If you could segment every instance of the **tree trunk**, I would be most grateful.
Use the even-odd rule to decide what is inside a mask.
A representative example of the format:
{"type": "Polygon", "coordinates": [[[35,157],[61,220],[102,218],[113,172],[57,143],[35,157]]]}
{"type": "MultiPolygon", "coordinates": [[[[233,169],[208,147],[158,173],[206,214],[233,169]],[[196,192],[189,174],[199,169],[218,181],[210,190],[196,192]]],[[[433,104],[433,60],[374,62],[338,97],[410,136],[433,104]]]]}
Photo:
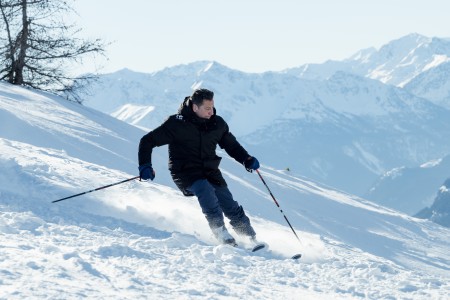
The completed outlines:
{"type": "Polygon", "coordinates": [[[4,47],[9,49],[9,51],[5,51],[5,57],[10,60],[11,65],[10,67],[5,69],[6,74],[3,78],[7,79],[7,82],[12,83],[14,82],[15,56],[14,42],[13,41],[11,37],[11,32],[9,24],[10,20],[10,16],[5,5],[2,0],[0,0],[0,4],[1,8],[2,18],[5,25],[6,32],[8,39],[7,47],[4,47]]]}
{"type": "Polygon", "coordinates": [[[27,0],[23,0],[21,4],[22,6],[22,31],[20,37],[20,41],[19,48],[20,50],[17,59],[14,71],[15,75],[14,81],[13,83],[17,85],[22,85],[24,81],[23,70],[25,65],[26,51],[28,47],[28,42],[27,44],[29,32],[29,23],[27,13],[27,0]]]}

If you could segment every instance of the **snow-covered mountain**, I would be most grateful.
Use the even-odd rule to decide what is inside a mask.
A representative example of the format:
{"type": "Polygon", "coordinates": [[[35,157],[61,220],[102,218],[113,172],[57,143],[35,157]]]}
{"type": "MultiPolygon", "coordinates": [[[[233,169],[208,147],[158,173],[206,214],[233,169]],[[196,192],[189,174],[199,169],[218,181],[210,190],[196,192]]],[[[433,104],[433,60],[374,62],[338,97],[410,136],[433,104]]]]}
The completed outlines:
{"type": "Polygon", "coordinates": [[[183,197],[170,180],[166,167],[167,149],[155,148],[153,161],[157,174],[155,182],[131,182],[52,204],[53,200],[135,176],[137,144],[144,131],[89,108],[65,101],[54,96],[0,83],[0,235],[0,299],[65,298],[113,299],[236,298],[283,299],[377,298],[444,299],[450,292],[449,276],[450,254],[449,230],[429,221],[419,220],[324,186],[318,183],[263,164],[261,171],[302,241],[298,243],[256,174],[247,172],[223,153],[223,172],[236,197],[248,212],[260,239],[268,243],[272,251],[253,256],[244,250],[215,244],[195,199],[183,197]],[[285,257],[300,251],[305,256],[297,263],[285,257]]]}
{"type": "Polygon", "coordinates": [[[288,69],[284,72],[303,78],[310,79],[326,79],[333,75],[336,71],[343,71],[361,76],[378,80],[384,83],[397,86],[402,87],[414,78],[422,73],[434,68],[450,60],[450,39],[433,37],[433,38],[414,33],[392,41],[383,46],[379,50],[372,48],[359,51],[349,58],[342,61],[328,61],[322,64],[307,64],[299,67],[288,69]]]}
{"type": "Polygon", "coordinates": [[[416,217],[432,220],[432,221],[447,227],[450,227],[450,179],[447,179],[444,183],[439,189],[439,191],[432,205],[422,210],[416,214],[416,217]]]}
{"type": "Polygon", "coordinates": [[[298,99],[311,99],[310,103],[291,102],[292,106],[287,108],[284,115],[265,127],[242,138],[265,158],[276,151],[277,155],[270,163],[280,168],[285,167],[328,184],[360,195],[368,189],[379,175],[397,166],[413,166],[436,157],[441,157],[449,152],[450,143],[444,142],[448,131],[449,112],[423,99],[413,96],[398,88],[385,85],[377,81],[342,73],[336,73],[329,80],[308,85],[298,89],[298,99]]]}
{"type": "Polygon", "coordinates": [[[399,167],[391,170],[385,173],[364,196],[365,198],[375,202],[395,209],[406,213],[410,215],[414,215],[424,208],[431,206],[436,196],[436,191],[441,187],[443,182],[450,176],[450,156],[448,155],[439,159],[433,160],[416,167],[399,167]]]}
{"type": "Polygon", "coordinates": [[[169,115],[175,113],[183,98],[191,93],[192,89],[200,86],[210,88],[216,92],[216,105],[218,113],[226,119],[232,131],[248,146],[251,153],[267,164],[281,169],[289,167],[293,171],[349,192],[361,195],[385,172],[399,166],[414,166],[450,153],[450,143],[442,142],[450,129],[450,112],[424,99],[416,97],[402,89],[371,79],[339,71],[326,80],[304,80],[289,74],[272,72],[253,74],[236,71],[214,62],[197,62],[165,69],[151,74],[141,74],[126,70],[111,74],[104,75],[98,85],[92,87],[92,96],[86,99],[85,104],[113,115],[140,127],[153,128],[160,124],[169,115]]]}
{"type": "Polygon", "coordinates": [[[440,64],[439,66],[430,69],[420,74],[408,83],[404,88],[411,93],[420,97],[426,98],[436,104],[446,108],[450,110],[450,62],[440,64]]]}

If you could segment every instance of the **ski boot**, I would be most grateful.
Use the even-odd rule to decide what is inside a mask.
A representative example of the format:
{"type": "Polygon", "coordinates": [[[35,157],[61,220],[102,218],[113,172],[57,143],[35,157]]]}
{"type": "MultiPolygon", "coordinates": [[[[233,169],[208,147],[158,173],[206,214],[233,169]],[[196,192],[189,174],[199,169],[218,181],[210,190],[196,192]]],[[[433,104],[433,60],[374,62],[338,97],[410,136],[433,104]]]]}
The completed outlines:
{"type": "Polygon", "coordinates": [[[221,226],[221,227],[211,229],[214,235],[219,242],[223,244],[227,244],[233,246],[237,246],[237,244],[235,240],[231,234],[228,231],[225,226],[221,226]]]}

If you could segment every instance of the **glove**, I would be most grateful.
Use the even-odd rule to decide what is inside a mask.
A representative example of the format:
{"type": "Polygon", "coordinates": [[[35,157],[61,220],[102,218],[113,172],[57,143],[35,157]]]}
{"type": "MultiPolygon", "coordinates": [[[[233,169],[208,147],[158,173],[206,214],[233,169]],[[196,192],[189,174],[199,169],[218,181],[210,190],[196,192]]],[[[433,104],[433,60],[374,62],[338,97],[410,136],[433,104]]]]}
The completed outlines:
{"type": "Polygon", "coordinates": [[[260,166],[259,161],[254,157],[250,156],[247,160],[244,161],[244,165],[246,169],[248,172],[252,172],[253,170],[257,170],[260,166]]]}
{"type": "Polygon", "coordinates": [[[153,180],[155,177],[155,172],[152,167],[152,165],[151,163],[147,163],[140,166],[139,165],[139,169],[140,179],[145,181],[149,179],[153,181],[153,180]]]}

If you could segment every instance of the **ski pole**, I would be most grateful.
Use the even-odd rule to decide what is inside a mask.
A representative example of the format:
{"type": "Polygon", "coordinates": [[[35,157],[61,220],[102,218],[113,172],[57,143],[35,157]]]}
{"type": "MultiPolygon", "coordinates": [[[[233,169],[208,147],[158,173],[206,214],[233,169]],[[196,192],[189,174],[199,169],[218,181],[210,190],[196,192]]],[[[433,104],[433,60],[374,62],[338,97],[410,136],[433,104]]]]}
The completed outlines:
{"type": "Polygon", "coordinates": [[[141,176],[137,176],[115,183],[104,186],[91,190],[77,194],[63,198],[56,200],[52,201],[52,203],[53,203],[76,197],[79,196],[92,192],[107,188],[112,186],[127,182],[136,179],[137,179],[141,176]]]}
{"type": "Polygon", "coordinates": [[[286,216],[278,203],[270,189],[263,178],[259,170],[256,170],[256,171],[263,183],[267,189],[269,193],[276,205],[279,209],[283,216],[286,221],[294,234],[299,242],[301,243],[301,242],[297,234],[286,216]]]}

